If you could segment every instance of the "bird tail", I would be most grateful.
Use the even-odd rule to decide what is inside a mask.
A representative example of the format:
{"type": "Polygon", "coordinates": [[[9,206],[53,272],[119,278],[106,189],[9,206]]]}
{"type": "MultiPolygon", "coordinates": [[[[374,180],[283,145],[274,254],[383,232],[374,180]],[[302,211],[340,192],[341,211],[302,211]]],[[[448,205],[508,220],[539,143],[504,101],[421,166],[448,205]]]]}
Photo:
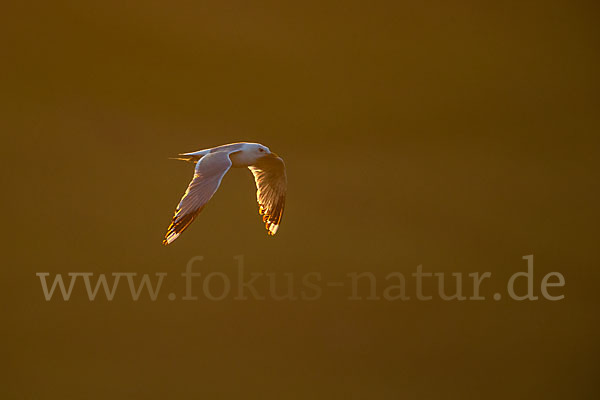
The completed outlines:
{"type": "Polygon", "coordinates": [[[179,154],[179,157],[174,157],[169,159],[186,161],[194,163],[198,162],[201,158],[207,154],[208,154],[209,150],[202,150],[200,151],[188,153],[183,153],[179,154]]]}
{"type": "Polygon", "coordinates": [[[174,160],[178,160],[185,161],[195,163],[202,157],[194,156],[190,156],[180,155],[180,157],[169,157],[169,159],[174,160]]]}

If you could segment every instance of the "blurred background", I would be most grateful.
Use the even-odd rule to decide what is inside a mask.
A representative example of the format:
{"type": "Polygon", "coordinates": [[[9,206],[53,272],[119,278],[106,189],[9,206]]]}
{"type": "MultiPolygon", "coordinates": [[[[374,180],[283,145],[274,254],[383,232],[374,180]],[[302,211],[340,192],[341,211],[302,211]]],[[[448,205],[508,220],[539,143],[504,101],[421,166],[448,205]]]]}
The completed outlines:
{"type": "Polygon", "coordinates": [[[2,353],[5,365],[0,392],[4,399],[282,398],[286,399],[597,398],[598,325],[599,63],[599,8],[594,1],[374,1],[262,2],[146,1],[58,1],[8,2],[2,13],[1,109],[3,206],[2,353]],[[564,300],[455,302],[347,301],[345,288],[328,289],[317,302],[261,301],[168,301],[163,294],[181,289],[180,275],[191,256],[205,256],[195,270],[235,272],[235,255],[244,255],[247,271],[303,274],[319,270],[327,280],[339,280],[351,271],[369,271],[380,277],[394,270],[409,276],[420,263],[428,272],[492,272],[485,295],[504,288],[509,275],[526,268],[522,256],[534,253],[536,289],[543,275],[554,270],[565,275],[564,300]],[[177,154],[236,141],[256,141],[266,145],[286,159],[289,183],[287,208],[278,236],[268,238],[258,215],[250,171],[233,170],[199,218],[171,247],[160,245],[174,210],[192,175],[193,165],[167,159],[177,154]],[[77,284],[70,301],[44,299],[36,272],[169,273],[157,302],[143,296],[135,303],[124,289],[109,303],[102,294],[92,303],[77,284]]]}

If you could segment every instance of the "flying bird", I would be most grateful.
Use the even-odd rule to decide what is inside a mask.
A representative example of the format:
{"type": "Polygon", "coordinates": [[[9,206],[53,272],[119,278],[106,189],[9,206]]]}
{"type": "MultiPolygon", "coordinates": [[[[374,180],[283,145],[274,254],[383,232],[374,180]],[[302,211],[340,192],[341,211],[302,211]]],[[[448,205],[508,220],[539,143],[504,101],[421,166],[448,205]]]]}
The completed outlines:
{"type": "Polygon", "coordinates": [[[267,147],[257,143],[234,143],[189,153],[180,154],[176,159],[192,162],[196,164],[193,178],[178,205],[162,244],[167,245],[173,242],[190,225],[212,197],[218,188],[224,176],[231,167],[242,168],[247,167],[253,173],[257,189],[256,195],[260,214],[266,227],[268,235],[275,235],[279,227],[284,209],[287,184],[287,180],[284,161],[267,147]]]}

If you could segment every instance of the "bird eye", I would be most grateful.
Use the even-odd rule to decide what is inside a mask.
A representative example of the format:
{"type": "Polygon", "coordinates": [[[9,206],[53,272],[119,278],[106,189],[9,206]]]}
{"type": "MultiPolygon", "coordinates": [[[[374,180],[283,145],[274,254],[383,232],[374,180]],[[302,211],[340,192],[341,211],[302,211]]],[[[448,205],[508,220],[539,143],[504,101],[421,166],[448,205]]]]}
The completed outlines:
{"type": "Polygon", "coordinates": [[[259,148],[260,153],[261,152],[263,152],[265,151],[261,148],[259,148]]]}

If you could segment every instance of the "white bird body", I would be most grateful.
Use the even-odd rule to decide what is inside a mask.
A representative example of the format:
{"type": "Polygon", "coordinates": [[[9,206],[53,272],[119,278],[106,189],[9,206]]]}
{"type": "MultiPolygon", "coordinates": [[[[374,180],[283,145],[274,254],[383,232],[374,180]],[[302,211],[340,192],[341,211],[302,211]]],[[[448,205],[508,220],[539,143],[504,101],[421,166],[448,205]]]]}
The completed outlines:
{"type": "Polygon", "coordinates": [[[183,154],[178,159],[196,163],[194,176],[180,202],[176,210],[163,242],[166,245],[172,243],[191,223],[212,197],[218,188],[223,177],[231,167],[241,168],[248,167],[254,175],[257,188],[257,200],[260,206],[259,211],[263,218],[269,235],[274,235],[277,231],[283,214],[287,184],[284,161],[267,147],[257,143],[242,143],[230,144],[183,154]]]}

